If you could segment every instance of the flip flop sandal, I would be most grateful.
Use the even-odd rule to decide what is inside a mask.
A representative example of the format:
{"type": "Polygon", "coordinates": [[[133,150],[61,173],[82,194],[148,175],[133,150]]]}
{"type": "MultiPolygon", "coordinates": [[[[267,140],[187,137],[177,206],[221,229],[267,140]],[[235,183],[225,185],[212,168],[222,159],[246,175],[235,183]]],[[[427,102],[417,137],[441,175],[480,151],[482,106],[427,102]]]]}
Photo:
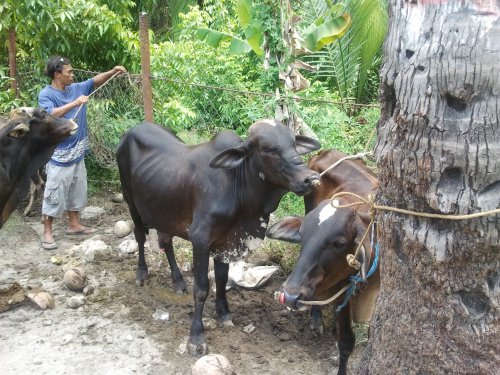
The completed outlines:
{"type": "Polygon", "coordinates": [[[58,245],[54,242],[41,241],[41,245],[43,249],[48,250],[53,250],[58,248],[58,245]]]}

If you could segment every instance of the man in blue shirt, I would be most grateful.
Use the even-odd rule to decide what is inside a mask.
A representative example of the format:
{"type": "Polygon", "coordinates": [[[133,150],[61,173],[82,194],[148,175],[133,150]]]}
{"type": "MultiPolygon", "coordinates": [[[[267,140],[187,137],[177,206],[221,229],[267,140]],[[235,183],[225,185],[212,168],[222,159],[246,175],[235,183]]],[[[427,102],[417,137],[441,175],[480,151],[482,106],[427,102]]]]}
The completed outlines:
{"type": "Polygon", "coordinates": [[[42,89],[38,98],[40,106],[53,116],[74,119],[78,126],[77,132],[58,145],[46,167],[47,179],[42,207],[42,212],[44,219],[44,238],[42,242],[42,247],[47,250],[56,249],[58,245],[54,242],[52,224],[55,217],[59,218],[63,215],[64,211],[68,211],[68,221],[67,234],[91,234],[96,231],[92,228],[87,228],[80,223],[79,213],[85,206],[87,202],[87,174],[84,162],[84,157],[89,151],[86,104],[92,91],[104,83],[116,73],[127,72],[123,66],[117,66],[107,72],[99,74],[83,82],[74,83],[73,69],[69,60],[59,55],[49,60],[44,73],[53,80],[51,84],[42,89]]]}

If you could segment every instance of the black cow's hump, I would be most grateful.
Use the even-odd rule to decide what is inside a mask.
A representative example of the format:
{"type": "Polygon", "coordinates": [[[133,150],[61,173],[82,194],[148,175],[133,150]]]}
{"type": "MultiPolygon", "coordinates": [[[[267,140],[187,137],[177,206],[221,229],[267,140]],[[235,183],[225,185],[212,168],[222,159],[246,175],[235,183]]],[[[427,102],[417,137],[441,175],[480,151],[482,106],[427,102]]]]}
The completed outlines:
{"type": "Polygon", "coordinates": [[[124,136],[118,147],[118,151],[127,144],[133,143],[146,144],[152,147],[158,147],[162,148],[163,145],[170,144],[176,144],[185,146],[184,142],[179,138],[173,130],[167,127],[148,122],[143,122],[130,129],[124,136]]]}
{"type": "Polygon", "coordinates": [[[231,131],[222,131],[217,134],[213,137],[211,141],[213,148],[217,151],[222,151],[232,147],[236,146],[242,142],[242,140],[235,132],[231,131]]]}

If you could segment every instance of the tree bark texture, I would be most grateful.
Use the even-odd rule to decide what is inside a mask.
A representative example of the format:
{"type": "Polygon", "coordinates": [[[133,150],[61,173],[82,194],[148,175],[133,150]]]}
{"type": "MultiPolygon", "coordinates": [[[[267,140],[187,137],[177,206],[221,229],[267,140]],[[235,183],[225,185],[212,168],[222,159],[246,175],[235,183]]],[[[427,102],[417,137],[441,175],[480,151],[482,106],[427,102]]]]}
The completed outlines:
{"type": "MultiPolygon", "coordinates": [[[[381,92],[382,117],[378,124],[378,137],[375,151],[380,182],[376,203],[426,213],[461,215],[492,210],[500,206],[500,2],[474,0],[390,0],[389,32],[384,46],[385,56],[381,76],[381,92]]],[[[377,216],[381,254],[381,288],[370,330],[370,339],[357,370],[359,374],[500,374],[500,248],[499,239],[500,215],[456,221],[425,218],[379,210],[377,216]]]]}

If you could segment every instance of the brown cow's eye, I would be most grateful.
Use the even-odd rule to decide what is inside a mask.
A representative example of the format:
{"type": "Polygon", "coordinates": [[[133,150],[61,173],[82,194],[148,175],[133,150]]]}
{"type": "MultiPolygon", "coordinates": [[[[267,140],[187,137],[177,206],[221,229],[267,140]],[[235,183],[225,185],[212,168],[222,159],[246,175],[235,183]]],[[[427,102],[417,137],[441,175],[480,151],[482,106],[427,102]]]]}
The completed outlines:
{"type": "Polygon", "coordinates": [[[336,248],[342,248],[346,246],[346,242],[342,240],[336,240],[332,242],[331,241],[331,245],[336,248]]]}

